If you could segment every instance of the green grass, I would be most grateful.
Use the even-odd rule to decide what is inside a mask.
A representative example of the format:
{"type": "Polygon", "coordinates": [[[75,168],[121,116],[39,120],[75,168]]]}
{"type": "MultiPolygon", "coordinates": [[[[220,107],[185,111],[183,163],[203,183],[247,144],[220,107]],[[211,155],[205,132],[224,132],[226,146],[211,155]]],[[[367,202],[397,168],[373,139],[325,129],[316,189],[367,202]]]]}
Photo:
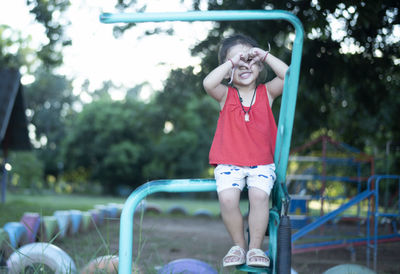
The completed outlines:
{"type": "Polygon", "coordinates": [[[98,204],[119,203],[124,203],[126,199],[113,197],[97,197],[77,195],[59,195],[55,194],[51,195],[48,194],[44,195],[28,195],[7,193],[5,204],[0,204],[0,227],[4,226],[5,223],[15,221],[19,221],[25,212],[36,212],[43,216],[53,215],[54,211],[59,210],[70,210],[75,209],[85,211],[94,208],[94,206],[98,204]]]}
{"type": "MultiPolygon", "coordinates": [[[[2,227],[5,223],[13,221],[19,221],[25,212],[36,212],[43,216],[53,215],[54,211],[59,210],[70,210],[75,209],[85,211],[93,209],[95,205],[101,204],[105,205],[109,203],[117,203],[122,204],[127,200],[124,198],[100,196],[99,197],[79,195],[59,195],[55,194],[33,195],[7,193],[6,202],[5,204],[0,204],[0,227],[2,227]]],[[[150,196],[146,199],[146,203],[157,204],[165,213],[170,207],[178,205],[184,207],[192,215],[197,209],[205,209],[211,212],[214,216],[218,216],[220,212],[219,207],[218,199],[200,199],[178,198],[158,198],[150,196]]],[[[248,201],[241,201],[240,206],[243,213],[246,213],[248,209],[248,201]]]]}
{"type": "MultiPolygon", "coordinates": [[[[189,214],[193,214],[196,210],[200,209],[204,209],[210,211],[212,215],[217,216],[221,213],[220,212],[219,203],[217,199],[212,200],[212,199],[205,200],[191,199],[169,199],[153,198],[151,197],[145,200],[151,204],[156,204],[161,207],[164,213],[171,207],[176,205],[184,207],[188,212],[189,214]]],[[[247,212],[248,208],[248,201],[240,201],[240,207],[243,214],[247,212]]]]}
{"type": "MultiPolygon", "coordinates": [[[[99,197],[79,195],[59,195],[55,194],[33,195],[7,193],[6,202],[5,204],[0,204],[0,227],[4,226],[5,223],[13,221],[19,221],[25,212],[36,212],[43,216],[53,215],[54,211],[59,210],[70,210],[75,209],[85,211],[93,209],[95,205],[101,204],[105,205],[109,203],[117,203],[122,204],[127,200],[124,198],[100,196],[99,197]]],[[[214,216],[218,216],[220,212],[219,207],[218,199],[199,199],[177,198],[158,198],[149,196],[146,200],[147,203],[156,204],[162,208],[163,212],[166,212],[170,207],[178,205],[184,207],[192,215],[197,209],[205,209],[211,212],[214,216]]],[[[248,209],[248,201],[242,201],[240,205],[242,212],[246,213],[248,209]]]]}
{"type": "MultiPolygon", "coordinates": [[[[28,195],[7,193],[6,204],[0,204],[0,228],[6,223],[12,221],[19,221],[25,212],[37,212],[44,216],[53,215],[54,211],[59,210],[67,210],[76,209],[84,211],[92,209],[99,204],[118,203],[122,204],[127,200],[123,198],[107,197],[97,197],[77,195],[28,195]]],[[[57,237],[51,242],[69,254],[76,264],[77,269],[81,269],[91,260],[99,256],[107,254],[115,255],[118,254],[119,220],[105,220],[105,224],[95,229],[62,239],[57,237]]],[[[200,209],[204,209],[208,210],[215,216],[219,215],[219,205],[217,199],[203,199],[203,200],[184,198],[162,198],[150,197],[145,201],[148,203],[157,204],[165,213],[170,207],[178,205],[183,207],[191,214],[200,209]]],[[[243,213],[247,212],[248,202],[242,201],[241,206],[243,213]]],[[[149,269],[145,269],[145,273],[154,273],[154,265],[148,265],[149,269]]],[[[135,238],[135,246],[140,246],[141,240],[139,236],[135,238]]],[[[134,227],[140,227],[140,221],[138,220],[134,227]]],[[[135,214],[138,219],[141,214],[135,214]]],[[[162,265],[161,260],[158,264],[162,265]]]]}

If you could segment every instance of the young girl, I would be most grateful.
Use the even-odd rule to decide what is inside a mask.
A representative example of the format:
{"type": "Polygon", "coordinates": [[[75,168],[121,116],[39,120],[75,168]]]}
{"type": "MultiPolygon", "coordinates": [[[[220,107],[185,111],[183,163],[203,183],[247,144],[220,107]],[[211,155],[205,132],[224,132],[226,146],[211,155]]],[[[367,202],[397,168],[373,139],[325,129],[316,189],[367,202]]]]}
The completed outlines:
{"type": "Polygon", "coordinates": [[[216,68],[203,80],[205,91],[219,103],[221,109],[217,126],[209,157],[210,164],[215,166],[215,176],[222,218],[234,244],[227,254],[223,259],[223,266],[241,265],[245,263],[250,266],[263,267],[269,267],[269,259],[261,249],[268,222],[269,212],[269,196],[275,180],[274,150],[277,131],[276,124],[271,109],[272,101],[282,93],[285,74],[288,66],[267,51],[260,49],[254,40],[244,35],[235,35],[224,40],[220,49],[219,56],[220,65],[216,68]],[[250,240],[247,253],[247,246],[244,235],[243,219],[239,206],[240,194],[247,183],[250,206],[248,221],[250,234],[250,240]],[[277,74],[274,79],[264,84],[257,85],[257,79],[265,63],[277,74]],[[225,79],[229,80],[229,86],[222,83],[225,79]]]}

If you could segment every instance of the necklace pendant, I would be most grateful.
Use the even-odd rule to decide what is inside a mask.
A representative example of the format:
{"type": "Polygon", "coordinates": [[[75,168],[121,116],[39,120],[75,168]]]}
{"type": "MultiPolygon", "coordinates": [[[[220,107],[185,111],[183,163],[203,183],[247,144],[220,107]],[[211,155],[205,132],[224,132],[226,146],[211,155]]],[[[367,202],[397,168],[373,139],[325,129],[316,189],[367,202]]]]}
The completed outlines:
{"type": "Polygon", "coordinates": [[[244,118],[245,121],[248,122],[249,122],[250,118],[249,120],[249,114],[247,113],[245,113],[244,118]]]}

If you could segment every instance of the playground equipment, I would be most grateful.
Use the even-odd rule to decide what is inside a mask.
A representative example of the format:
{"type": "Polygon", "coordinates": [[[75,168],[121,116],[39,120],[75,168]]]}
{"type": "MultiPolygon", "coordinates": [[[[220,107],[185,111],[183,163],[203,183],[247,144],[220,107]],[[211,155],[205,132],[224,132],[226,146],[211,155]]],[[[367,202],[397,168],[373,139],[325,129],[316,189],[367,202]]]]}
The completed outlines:
{"type": "Polygon", "coordinates": [[[400,211],[386,215],[387,211],[387,205],[383,214],[378,206],[380,193],[379,181],[384,180],[387,186],[389,181],[397,180],[395,175],[386,175],[372,176],[375,172],[375,165],[374,158],[346,144],[338,142],[327,136],[323,135],[299,147],[293,149],[289,158],[289,175],[287,175],[287,181],[289,192],[297,194],[292,196],[291,204],[289,212],[298,214],[291,216],[292,226],[298,230],[292,235],[293,249],[293,254],[312,251],[348,247],[354,256],[354,246],[367,245],[367,265],[370,265],[370,250],[373,250],[374,269],[377,269],[377,253],[378,243],[400,240],[396,220],[400,215],[400,211]],[[310,201],[320,201],[320,216],[306,216],[310,201]],[[378,233],[378,223],[385,217],[392,225],[392,233],[378,233]],[[341,224],[355,225],[351,235],[348,231],[340,232],[341,224]],[[326,205],[331,201],[335,201],[339,207],[330,213],[326,205]],[[337,190],[340,185],[343,189],[341,193],[330,194],[329,185],[336,185],[332,189],[337,190]],[[328,235],[324,235],[325,225],[329,222],[334,228],[328,235]],[[366,215],[361,215],[361,204],[368,202],[368,210],[366,215]],[[301,243],[295,242],[304,236],[308,236],[307,243],[301,243]],[[356,213],[349,214],[348,209],[356,206],[356,213]],[[369,244],[372,238],[371,231],[376,234],[373,244],[369,244]],[[352,197],[347,196],[352,191],[352,197]],[[337,200],[343,201],[340,205],[337,200]],[[319,233],[313,233],[318,229],[319,233]]]}
{"type": "MultiPolygon", "coordinates": [[[[304,226],[316,217],[309,214],[309,206],[311,203],[315,206],[320,202],[320,211],[319,216],[324,216],[324,211],[329,210],[331,203],[336,206],[340,200],[345,201],[349,196],[359,194],[365,186],[369,177],[374,174],[374,158],[344,143],[336,141],[329,136],[323,135],[305,144],[293,149],[289,158],[287,181],[287,186],[288,190],[291,195],[291,201],[289,212],[292,222],[292,227],[298,229],[304,226]]],[[[342,215],[334,221],[340,223],[344,222],[357,223],[358,227],[357,234],[360,230],[360,224],[365,221],[365,217],[360,216],[360,204],[357,204],[357,209],[356,213],[342,215]]]]}
{"type": "MultiPolygon", "coordinates": [[[[252,268],[245,266],[240,267],[242,271],[277,273],[277,268],[290,269],[290,240],[286,246],[279,245],[287,252],[280,254],[282,250],[278,250],[278,231],[282,217],[286,216],[289,199],[286,189],[285,179],[290,146],[300,70],[301,53],[304,33],[301,23],[296,16],[288,12],[279,10],[261,11],[243,11],[202,11],[167,13],[121,13],[117,14],[105,13],[101,14],[100,21],[104,23],[128,23],[151,22],[178,21],[235,21],[258,20],[286,20],[294,26],[295,36],[290,66],[285,77],[284,89],[280,111],[274,161],[276,166],[277,179],[271,194],[272,206],[270,210],[269,225],[269,254],[271,261],[271,267],[264,269],[252,268]]],[[[141,200],[152,193],[161,192],[200,192],[216,190],[215,181],[208,179],[182,179],[180,180],[160,180],[149,182],[136,189],[128,198],[123,209],[121,216],[119,251],[120,264],[119,273],[130,273],[132,268],[133,224],[135,209],[141,200]]]]}
{"type": "MultiPolygon", "coordinates": [[[[369,177],[375,174],[375,170],[374,158],[344,143],[336,141],[329,136],[323,135],[303,145],[293,149],[289,158],[289,175],[287,175],[287,185],[290,193],[299,194],[306,191],[306,194],[311,195],[310,199],[319,200],[321,204],[320,209],[320,215],[324,215],[324,203],[331,200],[347,198],[345,195],[340,195],[336,194],[334,197],[328,193],[330,183],[339,182],[344,188],[344,194],[348,191],[348,186],[357,188],[357,193],[361,193],[362,183],[366,183],[369,177]],[[315,186],[316,181],[322,185],[316,188],[313,193],[307,193],[310,189],[306,185],[309,181],[315,186]],[[297,170],[294,175],[290,170],[293,165],[297,170]],[[303,153],[312,148],[312,151],[305,155],[303,153]]],[[[359,216],[359,207],[357,213],[359,216]]]]}
{"type": "Polygon", "coordinates": [[[362,238],[361,237],[349,239],[345,239],[297,245],[293,246],[293,253],[336,248],[355,245],[367,245],[366,254],[367,267],[370,265],[371,249],[373,249],[373,268],[376,272],[377,267],[378,247],[378,242],[395,241],[400,241],[400,231],[398,230],[396,225],[394,225],[393,233],[384,235],[379,235],[379,218],[382,217],[391,218],[395,219],[400,217],[400,197],[398,197],[398,207],[397,212],[391,213],[382,213],[379,207],[379,185],[382,180],[394,180],[398,182],[398,187],[400,190],[400,175],[374,175],[369,178],[367,184],[367,188],[355,196],[335,210],[324,215],[313,222],[305,226],[293,234],[291,239],[293,244],[297,240],[326,223],[332,220],[341,214],[350,207],[358,204],[363,201],[368,199],[368,209],[366,225],[366,237],[362,238]],[[374,204],[372,204],[372,200],[376,200],[374,204]],[[373,223],[373,229],[370,228],[373,223]]]}

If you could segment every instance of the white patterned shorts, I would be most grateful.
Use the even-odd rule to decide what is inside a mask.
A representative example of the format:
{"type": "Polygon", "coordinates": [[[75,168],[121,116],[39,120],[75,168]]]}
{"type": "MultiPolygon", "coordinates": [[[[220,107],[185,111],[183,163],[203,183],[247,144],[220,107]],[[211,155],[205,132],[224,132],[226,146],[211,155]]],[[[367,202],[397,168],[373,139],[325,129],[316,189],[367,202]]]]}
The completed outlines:
{"type": "Polygon", "coordinates": [[[223,190],[231,188],[238,188],[241,192],[246,184],[248,188],[255,187],[260,189],[264,191],[269,195],[273,187],[276,177],[275,170],[275,164],[252,166],[251,167],[245,166],[240,166],[220,164],[215,168],[214,173],[216,181],[217,187],[217,192],[221,192],[223,190]]]}

